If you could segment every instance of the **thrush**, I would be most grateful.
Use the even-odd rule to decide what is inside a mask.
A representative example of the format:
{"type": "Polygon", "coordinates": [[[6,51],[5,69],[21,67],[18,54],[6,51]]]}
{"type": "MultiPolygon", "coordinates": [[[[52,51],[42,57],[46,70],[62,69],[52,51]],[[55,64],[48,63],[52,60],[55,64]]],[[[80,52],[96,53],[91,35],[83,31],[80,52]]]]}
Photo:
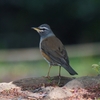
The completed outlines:
{"type": "Polygon", "coordinates": [[[62,67],[69,72],[70,75],[74,75],[78,73],[70,66],[69,61],[69,60],[66,49],[65,48],[61,41],[57,38],[51,29],[49,25],[45,24],[43,24],[38,27],[33,27],[31,28],[35,30],[39,33],[40,37],[40,43],[39,45],[40,51],[45,60],[49,63],[49,68],[48,72],[47,77],[49,77],[50,70],[52,66],[59,66],[59,76],[61,76],[60,74],[61,70],[61,66],[62,67]]]}

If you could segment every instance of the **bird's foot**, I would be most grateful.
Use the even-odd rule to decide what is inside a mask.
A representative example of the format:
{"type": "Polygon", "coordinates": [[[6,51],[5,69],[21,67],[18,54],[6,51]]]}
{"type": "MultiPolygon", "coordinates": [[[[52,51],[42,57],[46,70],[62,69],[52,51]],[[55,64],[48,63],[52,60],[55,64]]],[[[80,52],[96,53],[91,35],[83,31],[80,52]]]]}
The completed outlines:
{"type": "Polygon", "coordinates": [[[48,76],[45,76],[43,77],[48,79],[47,80],[50,84],[52,82],[53,78],[47,75],[48,76]]]}
{"type": "Polygon", "coordinates": [[[47,75],[43,77],[50,79],[51,77],[47,75]]]}

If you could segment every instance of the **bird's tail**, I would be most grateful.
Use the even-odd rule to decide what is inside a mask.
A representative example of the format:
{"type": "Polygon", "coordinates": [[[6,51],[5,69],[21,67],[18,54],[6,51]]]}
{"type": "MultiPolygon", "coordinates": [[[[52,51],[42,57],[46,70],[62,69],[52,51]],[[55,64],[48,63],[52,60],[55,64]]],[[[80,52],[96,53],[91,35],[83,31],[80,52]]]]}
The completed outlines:
{"type": "Polygon", "coordinates": [[[69,65],[65,66],[67,65],[62,65],[62,67],[66,69],[69,73],[71,75],[78,75],[78,73],[69,65]]]}

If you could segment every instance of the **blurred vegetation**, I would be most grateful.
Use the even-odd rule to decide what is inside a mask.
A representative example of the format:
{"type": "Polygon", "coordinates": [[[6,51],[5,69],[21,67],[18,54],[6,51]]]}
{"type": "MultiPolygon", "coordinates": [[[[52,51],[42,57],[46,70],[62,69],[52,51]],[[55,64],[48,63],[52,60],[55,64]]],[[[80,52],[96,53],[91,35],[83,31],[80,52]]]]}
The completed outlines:
{"type": "MultiPolygon", "coordinates": [[[[33,77],[37,77],[46,76],[48,71],[49,66],[48,65],[44,60],[39,60],[41,61],[37,61],[21,62],[0,62],[0,79],[1,83],[3,81],[7,81],[5,82],[15,80],[23,78],[33,77]]],[[[98,75],[98,73],[92,69],[92,65],[93,63],[97,63],[100,62],[100,56],[90,56],[86,57],[78,57],[70,58],[70,63],[73,68],[77,71],[78,75],[75,76],[74,77],[87,76],[85,75],[89,76],[98,75]]],[[[58,75],[58,71],[59,67],[58,66],[54,66],[51,68],[50,75],[51,76],[56,75],[54,76],[58,75]]],[[[73,76],[69,75],[69,74],[63,67],[61,70],[61,75],[64,76],[69,77],[67,76],[73,77],[73,76]]]]}
{"type": "Polygon", "coordinates": [[[100,42],[100,0],[51,0],[53,1],[49,0],[0,0],[0,48],[22,48],[33,47],[38,46],[39,40],[39,36],[35,31],[31,30],[31,27],[34,26],[38,26],[41,24],[45,23],[49,24],[54,32],[57,36],[57,37],[61,39],[64,44],[75,44],[79,43],[96,42],[100,42]]]}
{"type": "Polygon", "coordinates": [[[100,73],[100,61],[99,64],[93,64],[92,67],[99,75],[100,73]]]}

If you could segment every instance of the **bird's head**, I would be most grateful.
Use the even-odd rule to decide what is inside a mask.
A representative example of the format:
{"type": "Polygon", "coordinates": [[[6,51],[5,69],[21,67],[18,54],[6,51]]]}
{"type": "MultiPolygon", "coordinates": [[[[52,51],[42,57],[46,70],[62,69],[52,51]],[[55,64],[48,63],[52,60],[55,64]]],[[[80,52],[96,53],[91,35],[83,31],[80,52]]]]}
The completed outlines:
{"type": "Polygon", "coordinates": [[[49,25],[45,24],[43,24],[38,27],[32,27],[32,29],[36,30],[40,35],[42,37],[46,37],[54,35],[49,25]]]}

